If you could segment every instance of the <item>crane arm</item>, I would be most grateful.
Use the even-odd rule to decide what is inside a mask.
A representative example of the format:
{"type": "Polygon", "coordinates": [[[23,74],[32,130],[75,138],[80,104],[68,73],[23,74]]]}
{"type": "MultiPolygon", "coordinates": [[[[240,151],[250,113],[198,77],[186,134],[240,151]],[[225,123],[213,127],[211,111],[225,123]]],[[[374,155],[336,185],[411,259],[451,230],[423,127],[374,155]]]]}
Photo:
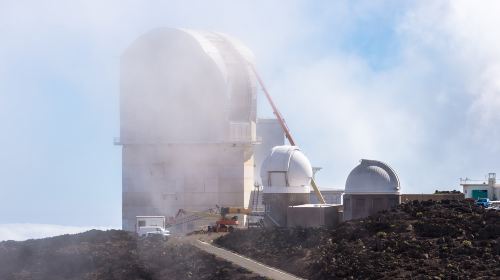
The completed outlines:
{"type": "Polygon", "coordinates": [[[277,118],[279,123],[283,130],[287,139],[292,146],[296,146],[295,142],[285,121],[278,109],[273,101],[264,84],[262,80],[255,69],[252,64],[251,67],[263,91],[267,99],[273,110],[273,112],[277,118]]]}
{"type": "MultiPolygon", "coordinates": [[[[272,99],[263,82],[253,65],[250,65],[267,99],[273,110],[273,112],[277,118],[279,123],[283,130],[287,139],[292,146],[296,146],[296,142],[295,142],[285,121],[272,99]]],[[[311,178],[311,185],[319,202],[322,204],[326,203],[313,178],[311,178]]]]}

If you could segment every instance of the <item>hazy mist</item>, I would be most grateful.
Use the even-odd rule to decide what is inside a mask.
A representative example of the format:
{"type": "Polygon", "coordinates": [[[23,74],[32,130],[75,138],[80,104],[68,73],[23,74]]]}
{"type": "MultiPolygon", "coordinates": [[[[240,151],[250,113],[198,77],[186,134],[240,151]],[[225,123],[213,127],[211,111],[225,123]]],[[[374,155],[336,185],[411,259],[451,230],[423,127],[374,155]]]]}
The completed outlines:
{"type": "MultiPolygon", "coordinates": [[[[0,193],[5,200],[0,205],[1,223],[25,222],[76,225],[119,226],[121,214],[121,148],[112,144],[113,137],[119,136],[119,97],[120,56],[137,37],[156,27],[177,27],[219,31],[238,38],[255,53],[257,67],[300,146],[314,166],[323,166],[316,179],[321,186],[343,187],[348,174],[361,158],[377,159],[388,163],[397,171],[402,183],[402,191],[412,193],[431,192],[437,189],[458,189],[459,177],[481,178],[488,172],[500,172],[500,131],[497,124],[500,120],[500,39],[495,29],[500,25],[500,3],[493,1],[455,1],[448,1],[346,1],[163,1],[1,1],[0,6],[0,124],[3,132],[0,138],[0,193]]],[[[259,95],[258,115],[270,117],[272,112],[259,95]]]]}

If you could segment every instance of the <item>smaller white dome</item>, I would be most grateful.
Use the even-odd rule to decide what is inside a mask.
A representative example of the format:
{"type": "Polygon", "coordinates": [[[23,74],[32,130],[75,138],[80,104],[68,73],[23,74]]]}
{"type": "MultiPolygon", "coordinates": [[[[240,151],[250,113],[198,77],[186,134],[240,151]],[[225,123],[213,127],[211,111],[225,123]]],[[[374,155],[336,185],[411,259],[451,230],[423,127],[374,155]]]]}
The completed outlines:
{"type": "Polygon", "coordinates": [[[264,186],[264,192],[273,193],[296,193],[294,192],[301,193],[310,192],[310,185],[313,173],[311,164],[307,158],[298,147],[285,145],[283,146],[277,146],[272,149],[270,153],[263,162],[261,168],[261,174],[262,183],[264,186]]]}
{"type": "Polygon", "coordinates": [[[362,159],[359,165],[354,168],[350,173],[346,181],[345,194],[399,194],[400,186],[399,180],[395,172],[391,167],[384,163],[379,161],[373,160],[362,159]]]}

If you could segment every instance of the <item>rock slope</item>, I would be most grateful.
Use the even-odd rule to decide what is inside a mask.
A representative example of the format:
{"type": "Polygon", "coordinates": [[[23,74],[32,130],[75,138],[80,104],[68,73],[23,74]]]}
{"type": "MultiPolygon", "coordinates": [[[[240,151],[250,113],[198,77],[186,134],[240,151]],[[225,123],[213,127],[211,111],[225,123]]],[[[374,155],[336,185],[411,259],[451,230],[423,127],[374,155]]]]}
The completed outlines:
{"type": "Polygon", "coordinates": [[[384,211],[368,218],[343,223],[336,229],[257,229],[245,231],[235,231],[216,240],[219,245],[295,274],[311,279],[471,279],[475,278],[492,279],[500,279],[500,212],[477,207],[470,201],[446,201],[439,202],[427,201],[423,202],[415,201],[403,204],[389,211],[384,211]]]}
{"type": "Polygon", "coordinates": [[[100,231],[95,230],[79,234],[61,236],[36,240],[30,240],[21,242],[9,241],[0,242],[0,280],[37,279],[57,280],[61,279],[115,279],[119,280],[132,279],[142,280],[165,279],[263,279],[247,271],[186,244],[154,239],[139,239],[127,232],[115,230],[107,231],[100,231]]]}

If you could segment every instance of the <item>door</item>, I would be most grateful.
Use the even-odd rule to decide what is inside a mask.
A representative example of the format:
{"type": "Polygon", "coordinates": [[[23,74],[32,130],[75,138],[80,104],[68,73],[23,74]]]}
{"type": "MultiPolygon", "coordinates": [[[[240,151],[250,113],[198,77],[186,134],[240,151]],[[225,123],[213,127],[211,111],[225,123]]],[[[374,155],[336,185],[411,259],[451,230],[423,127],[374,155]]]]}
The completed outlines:
{"type": "Polygon", "coordinates": [[[472,198],[476,200],[478,200],[480,198],[488,198],[488,191],[486,190],[472,190],[472,198]]]}

